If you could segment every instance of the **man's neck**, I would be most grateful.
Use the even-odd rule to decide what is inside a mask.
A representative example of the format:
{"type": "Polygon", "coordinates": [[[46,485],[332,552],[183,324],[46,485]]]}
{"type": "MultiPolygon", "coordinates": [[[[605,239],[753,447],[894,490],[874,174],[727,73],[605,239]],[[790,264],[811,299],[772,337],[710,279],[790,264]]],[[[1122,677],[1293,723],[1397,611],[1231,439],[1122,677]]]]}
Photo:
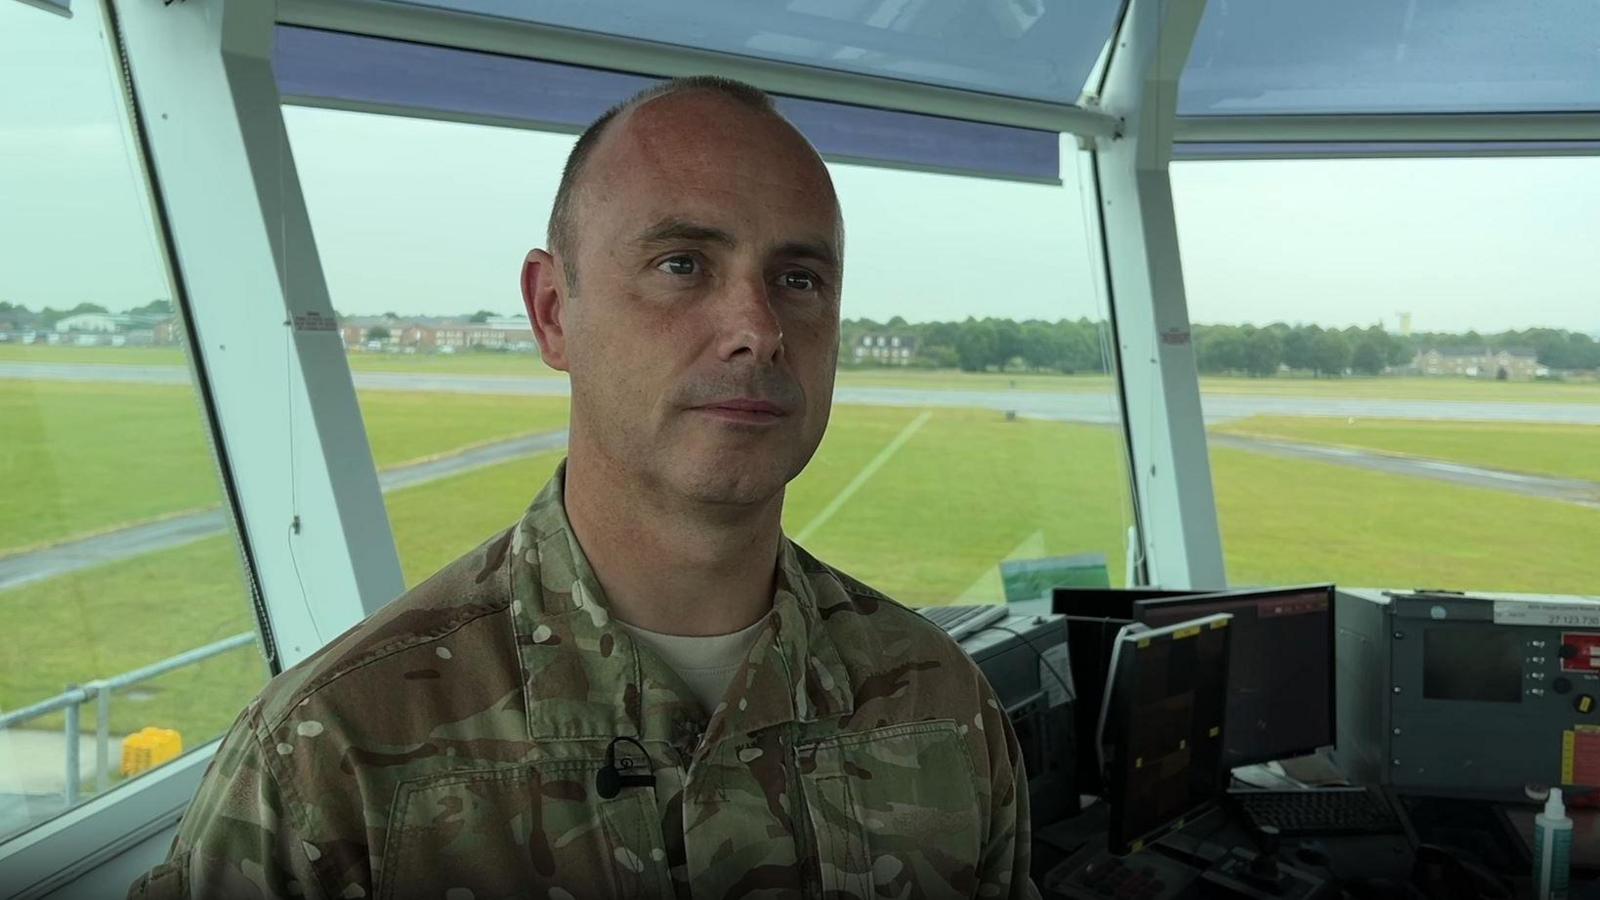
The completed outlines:
{"type": "Polygon", "coordinates": [[[661,498],[610,467],[568,457],[564,490],[565,509],[576,539],[607,596],[611,613],[624,622],[664,634],[711,635],[731,633],[754,623],[770,610],[781,535],[781,493],[766,504],[746,510],[700,510],[693,504],[661,498]]]}

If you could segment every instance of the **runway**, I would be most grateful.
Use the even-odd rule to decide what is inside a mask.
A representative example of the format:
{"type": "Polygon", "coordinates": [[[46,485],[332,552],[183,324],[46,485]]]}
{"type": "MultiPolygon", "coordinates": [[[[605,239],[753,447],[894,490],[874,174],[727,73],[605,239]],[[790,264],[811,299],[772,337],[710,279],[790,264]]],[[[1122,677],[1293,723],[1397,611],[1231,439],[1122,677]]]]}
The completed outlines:
{"type": "MultiPolygon", "coordinates": [[[[218,507],[134,525],[24,553],[0,557],[0,592],[96,566],[184,545],[224,532],[228,524],[226,513],[218,507]]],[[[564,449],[568,433],[563,430],[487,444],[445,457],[395,467],[379,473],[380,488],[385,492],[411,487],[542,452],[564,449]]]]}
{"type": "MultiPolygon", "coordinates": [[[[1600,425],[1600,404],[1499,402],[1261,396],[1241,394],[1204,393],[1203,410],[1208,425],[1257,415],[1411,419],[1446,421],[1490,421],[1553,424],[1600,425]]],[[[1112,393],[1005,390],[944,390],[854,386],[837,386],[834,397],[837,404],[912,407],[968,407],[1010,411],[1026,417],[1104,424],[1120,423],[1120,412],[1112,393]]],[[[485,394],[563,396],[570,392],[566,378],[488,376],[358,371],[353,376],[357,389],[485,394]]],[[[133,366],[14,363],[0,363],[0,378],[85,382],[190,384],[189,372],[180,366],[133,366]]]]}

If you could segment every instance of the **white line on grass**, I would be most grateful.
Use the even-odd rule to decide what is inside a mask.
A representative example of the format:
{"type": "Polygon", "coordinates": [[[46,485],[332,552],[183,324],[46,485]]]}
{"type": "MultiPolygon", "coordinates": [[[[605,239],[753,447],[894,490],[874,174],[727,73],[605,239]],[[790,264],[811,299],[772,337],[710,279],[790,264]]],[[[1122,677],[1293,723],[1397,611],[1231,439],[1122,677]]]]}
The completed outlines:
{"type": "Polygon", "coordinates": [[[792,540],[802,543],[810,537],[823,525],[919,430],[932,417],[932,411],[924,411],[907,425],[875,456],[860,471],[792,540]]]}

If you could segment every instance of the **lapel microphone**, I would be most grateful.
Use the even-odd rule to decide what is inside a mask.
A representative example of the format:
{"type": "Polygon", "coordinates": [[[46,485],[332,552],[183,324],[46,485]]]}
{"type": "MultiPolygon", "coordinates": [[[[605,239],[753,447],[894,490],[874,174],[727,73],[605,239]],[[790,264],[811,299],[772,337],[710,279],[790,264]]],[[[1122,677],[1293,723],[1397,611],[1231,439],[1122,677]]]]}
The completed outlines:
{"type": "MultiPolygon", "coordinates": [[[[653,765],[647,752],[640,742],[630,737],[618,737],[613,739],[607,747],[604,765],[597,771],[595,785],[598,794],[604,799],[614,799],[624,787],[654,787],[653,765]],[[618,744],[625,742],[630,743],[637,748],[645,759],[645,772],[638,774],[625,772],[617,766],[616,753],[618,744]]],[[[629,761],[624,759],[624,766],[628,767],[629,761]]]]}

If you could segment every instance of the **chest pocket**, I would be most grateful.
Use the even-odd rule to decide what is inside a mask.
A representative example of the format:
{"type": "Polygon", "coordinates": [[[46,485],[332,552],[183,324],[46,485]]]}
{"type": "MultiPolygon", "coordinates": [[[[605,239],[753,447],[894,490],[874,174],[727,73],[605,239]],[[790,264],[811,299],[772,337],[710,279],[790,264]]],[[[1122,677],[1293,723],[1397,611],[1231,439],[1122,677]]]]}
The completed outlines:
{"type": "Polygon", "coordinates": [[[543,763],[527,767],[453,772],[404,783],[396,794],[377,887],[379,897],[395,900],[457,896],[462,888],[477,897],[559,897],[622,896],[652,898],[673,896],[658,817],[651,790],[629,790],[610,800],[601,799],[593,790],[599,759],[543,763]]]}
{"type": "Polygon", "coordinates": [[[810,821],[823,896],[866,898],[877,896],[971,897],[976,890],[984,818],[979,806],[978,782],[964,740],[954,723],[947,720],[890,727],[835,737],[797,748],[801,782],[810,821]]]}

